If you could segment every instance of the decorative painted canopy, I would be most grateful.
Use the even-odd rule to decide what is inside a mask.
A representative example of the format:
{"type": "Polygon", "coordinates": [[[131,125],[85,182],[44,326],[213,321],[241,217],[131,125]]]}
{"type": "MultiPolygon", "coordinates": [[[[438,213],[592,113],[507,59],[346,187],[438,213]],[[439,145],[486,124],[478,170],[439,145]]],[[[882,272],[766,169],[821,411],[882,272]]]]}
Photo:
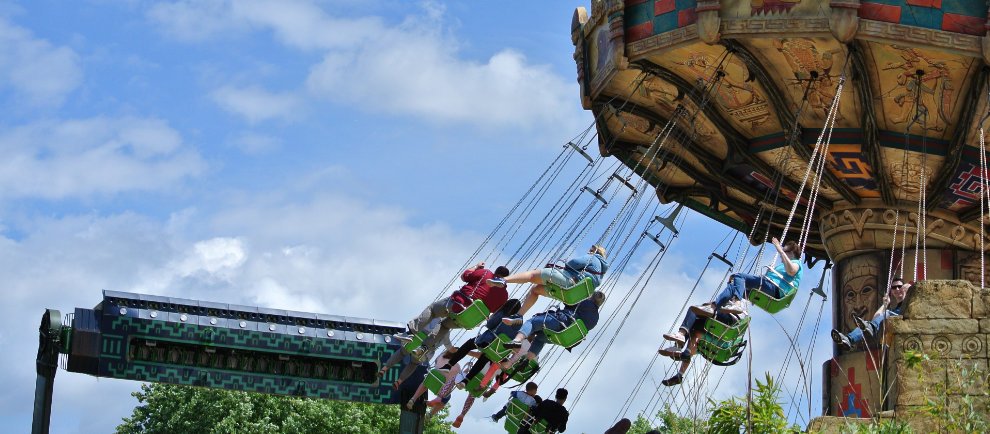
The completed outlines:
{"type": "MultiPolygon", "coordinates": [[[[583,106],[596,114],[601,150],[635,168],[673,116],[679,120],[656,158],[661,162],[639,170],[655,185],[662,201],[677,201],[748,233],[755,224],[783,227],[835,97],[839,97],[813,220],[848,206],[914,210],[923,196],[928,213],[951,223],[971,224],[978,219],[981,185],[979,124],[987,112],[989,40],[986,28],[988,5],[982,0],[594,0],[590,17],[582,7],[574,13],[572,32],[583,106]]],[[[826,252],[817,223],[811,226],[808,249],[820,258],[826,252]]],[[[795,221],[799,222],[808,206],[799,206],[795,221]]]]}

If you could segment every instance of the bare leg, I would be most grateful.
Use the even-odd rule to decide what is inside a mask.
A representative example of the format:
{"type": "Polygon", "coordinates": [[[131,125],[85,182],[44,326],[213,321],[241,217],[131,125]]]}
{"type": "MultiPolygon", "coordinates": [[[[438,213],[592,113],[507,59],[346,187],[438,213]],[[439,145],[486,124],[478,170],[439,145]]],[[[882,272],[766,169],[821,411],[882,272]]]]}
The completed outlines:
{"type": "Polygon", "coordinates": [[[459,417],[463,418],[468,413],[472,406],[475,400],[475,397],[468,395],[464,403],[460,414],[459,417]]]}
{"type": "Polygon", "coordinates": [[[527,283],[542,284],[541,271],[540,269],[537,269],[528,271],[512,274],[503,279],[508,283],[527,283]]]}
{"type": "Polygon", "coordinates": [[[524,315],[531,309],[538,299],[540,295],[546,296],[547,295],[545,287],[540,283],[539,283],[531,287],[524,300],[519,311],[519,315],[524,315]]]}

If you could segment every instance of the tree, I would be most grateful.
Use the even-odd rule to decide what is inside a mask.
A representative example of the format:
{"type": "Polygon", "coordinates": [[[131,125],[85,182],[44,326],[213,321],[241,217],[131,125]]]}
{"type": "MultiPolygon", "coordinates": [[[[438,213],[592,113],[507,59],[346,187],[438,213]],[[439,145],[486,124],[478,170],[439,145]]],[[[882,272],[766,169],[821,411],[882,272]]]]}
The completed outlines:
{"type": "MultiPolygon", "coordinates": [[[[227,434],[242,433],[260,434],[277,433],[323,433],[376,434],[386,432],[399,432],[399,406],[370,404],[280,396],[164,384],[141,385],[141,390],[132,394],[139,401],[131,416],[123,420],[116,430],[117,434],[194,433],[227,434]]],[[[427,422],[425,432],[433,434],[453,433],[449,425],[443,421],[444,412],[427,422]]]]}
{"type": "Polygon", "coordinates": [[[751,428],[745,431],[756,434],[790,432],[801,432],[795,425],[788,430],[788,423],[783,410],[778,400],[780,389],[779,385],[775,384],[772,377],[767,373],[764,382],[757,380],[757,387],[754,394],[749,416],[747,412],[747,403],[745,399],[736,397],[727,399],[719,402],[709,401],[712,408],[712,412],[709,422],[710,433],[728,433],[737,434],[751,424],[751,428]]]}

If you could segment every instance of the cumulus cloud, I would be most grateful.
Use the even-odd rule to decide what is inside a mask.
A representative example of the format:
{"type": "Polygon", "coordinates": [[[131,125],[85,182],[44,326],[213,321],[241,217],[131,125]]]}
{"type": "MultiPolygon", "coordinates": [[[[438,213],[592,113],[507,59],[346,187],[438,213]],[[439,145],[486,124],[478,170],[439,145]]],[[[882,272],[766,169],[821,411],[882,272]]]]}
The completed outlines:
{"type": "Polygon", "coordinates": [[[377,17],[339,17],[326,13],[316,2],[301,0],[274,4],[255,1],[184,1],[152,6],[148,16],[168,34],[184,40],[204,40],[228,31],[270,30],[276,40],[293,49],[322,53],[322,60],[311,67],[303,87],[312,97],[361,108],[370,112],[409,115],[436,122],[459,123],[493,128],[512,127],[531,128],[548,124],[575,126],[580,113],[576,100],[577,87],[573,80],[556,75],[549,66],[530,63],[524,54],[512,49],[502,49],[483,60],[467,59],[462,53],[455,33],[447,26],[443,7],[433,3],[425,3],[420,13],[409,15],[399,23],[391,24],[377,17]]]}
{"type": "Polygon", "coordinates": [[[0,131],[0,148],[6,157],[0,164],[0,198],[35,198],[54,199],[131,191],[161,190],[204,171],[207,166],[195,149],[184,143],[179,133],[161,119],[128,117],[118,118],[97,117],[93,118],[57,121],[40,121],[0,131]]]}
{"type": "Polygon", "coordinates": [[[299,111],[301,102],[298,97],[289,93],[276,93],[270,92],[257,86],[250,86],[241,88],[230,86],[224,86],[211,93],[212,99],[223,109],[243,117],[252,123],[278,118],[285,119],[297,116],[299,111]]]}
{"type": "Polygon", "coordinates": [[[249,155],[258,155],[270,152],[280,148],[283,143],[281,139],[272,136],[251,131],[246,131],[229,140],[228,144],[236,148],[249,155]]]}
{"type": "Polygon", "coordinates": [[[77,54],[70,48],[63,46],[56,46],[45,40],[34,37],[31,32],[12,23],[4,17],[0,15],[0,90],[7,88],[19,96],[21,101],[31,106],[48,107],[61,105],[68,94],[78,86],[83,75],[77,54]]]}

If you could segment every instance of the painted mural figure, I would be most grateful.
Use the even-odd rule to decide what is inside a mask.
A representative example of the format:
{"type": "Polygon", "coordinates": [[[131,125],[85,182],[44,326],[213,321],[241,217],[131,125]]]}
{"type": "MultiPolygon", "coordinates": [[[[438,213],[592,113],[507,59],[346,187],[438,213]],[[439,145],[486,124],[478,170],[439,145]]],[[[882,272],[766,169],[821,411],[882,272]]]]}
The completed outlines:
{"type": "Polygon", "coordinates": [[[873,255],[867,254],[851,258],[841,264],[842,294],[841,300],[843,317],[841,324],[841,330],[851,331],[858,327],[854,317],[863,318],[878,308],[878,298],[877,291],[879,268],[879,260],[873,255]]]}
{"type": "MultiPolygon", "coordinates": [[[[840,53],[841,49],[819,52],[817,46],[808,38],[793,39],[783,38],[773,42],[775,48],[781,53],[797,80],[793,85],[803,86],[802,80],[810,80],[813,72],[819,73],[818,79],[812,83],[807,97],[809,106],[821,112],[822,116],[826,117],[836,93],[836,87],[830,73],[833,66],[835,54],[840,53]]],[[[836,121],[843,120],[840,106],[836,114],[836,121]]]]}
{"type": "Polygon", "coordinates": [[[853,317],[858,327],[847,334],[842,333],[835,329],[831,331],[832,340],[845,351],[849,351],[862,342],[876,341],[881,332],[884,321],[889,317],[902,315],[908,290],[911,285],[906,283],[900,278],[894,278],[890,287],[884,296],[881,306],[873,315],[871,320],[867,321],[861,317],[853,317]]]}
{"type": "Polygon", "coordinates": [[[888,62],[882,70],[899,70],[896,80],[897,85],[892,100],[897,108],[889,117],[894,124],[910,123],[919,115],[918,124],[924,123],[926,129],[934,131],[943,131],[949,120],[954,107],[953,94],[954,87],[947,61],[933,59],[915,49],[893,45],[898,51],[902,62],[888,62]],[[920,70],[924,74],[920,77],[917,75],[920,70]]]}

